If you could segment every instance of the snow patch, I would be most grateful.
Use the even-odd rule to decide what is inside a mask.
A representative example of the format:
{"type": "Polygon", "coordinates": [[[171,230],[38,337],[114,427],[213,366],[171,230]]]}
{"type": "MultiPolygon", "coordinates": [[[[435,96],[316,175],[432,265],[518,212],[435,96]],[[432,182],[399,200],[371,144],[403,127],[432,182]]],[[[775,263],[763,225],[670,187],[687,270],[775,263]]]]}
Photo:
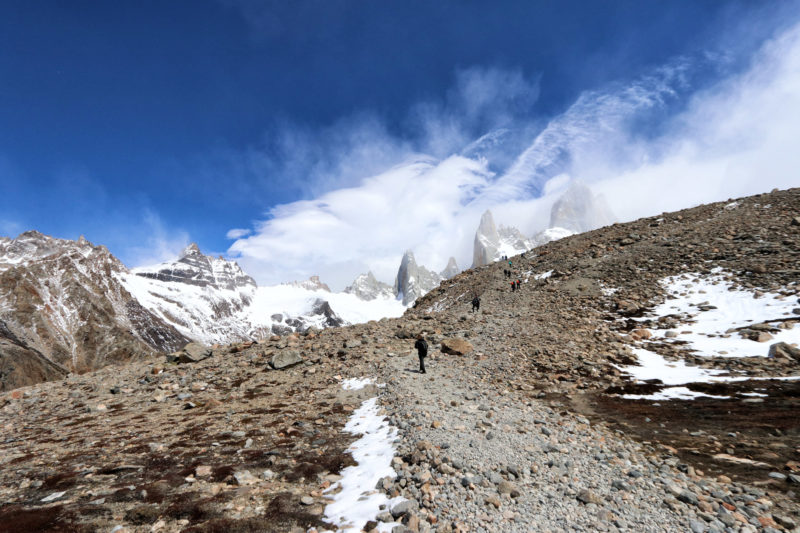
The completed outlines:
{"type": "MultiPolygon", "coordinates": [[[[390,499],[380,490],[375,488],[379,480],[385,477],[395,478],[397,475],[391,465],[395,450],[393,443],[397,436],[397,430],[388,423],[384,416],[380,415],[376,397],[364,401],[352,415],[343,431],[362,437],[350,446],[349,451],[358,464],[345,468],[341,473],[342,479],[326,490],[325,494],[340,490],[332,495],[332,502],[325,507],[325,520],[336,526],[342,531],[352,533],[359,533],[367,522],[374,519],[383,507],[390,508],[404,499],[400,497],[390,499]]],[[[378,522],[378,532],[390,532],[398,523],[388,523],[378,522]]],[[[353,383],[364,380],[344,380],[353,383]]]]}
{"type": "Polygon", "coordinates": [[[349,378],[342,381],[342,388],[345,390],[358,390],[363,389],[366,385],[373,384],[374,380],[371,378],[349,378]]]}
{"type": "MultiPolygon", "coordinates": [[[[655,308],[649,319],[671,315],[679,315],[682,322],[690,323],[680,327],[677,335],[670,342],[686,342],[688,348],[694,350],[701,356],[743,357],[748,356],[766,356],[770,345],[777,342],[800,343],[800,328],[796,327],[773,334],[773,339],[765,344],[741,337],[734,329],[778,319],[794,316],[792,310],[797,307],[795,300],[776,293],[765,293],[757,299],[754,292],[733,288],[732,283],[725,279],[720,269],[715,269],[711,275],[687,274],[667,278],[661,281],[668,294],[667,300],[655,308]],[[701,306],[708,310],[700,311],[701,306]]],[[[659,330],[654,330],[655,335],[659,337],[659,330]]]]}

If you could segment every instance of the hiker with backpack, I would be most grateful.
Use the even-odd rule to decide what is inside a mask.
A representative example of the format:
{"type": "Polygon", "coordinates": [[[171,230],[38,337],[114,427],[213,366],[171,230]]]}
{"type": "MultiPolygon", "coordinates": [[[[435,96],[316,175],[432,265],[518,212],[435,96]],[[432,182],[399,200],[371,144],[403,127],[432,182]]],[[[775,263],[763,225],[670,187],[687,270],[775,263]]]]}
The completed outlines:
{"type": "Polygon", "coordinates": [[[475,312],[479,310],[480,306],[480,298],[476,295],[472,300],[472,311],[475,312]]]}
{"type": "Polygon", "coordinates": [[[420,334],[417,339],[414,346],[417,350],[419,359],[420,367],[419,372],[424,375],[426,372],[424,364],[424,360],[427,355],[428,345],[424,338],[422,334],[420,334]]]}

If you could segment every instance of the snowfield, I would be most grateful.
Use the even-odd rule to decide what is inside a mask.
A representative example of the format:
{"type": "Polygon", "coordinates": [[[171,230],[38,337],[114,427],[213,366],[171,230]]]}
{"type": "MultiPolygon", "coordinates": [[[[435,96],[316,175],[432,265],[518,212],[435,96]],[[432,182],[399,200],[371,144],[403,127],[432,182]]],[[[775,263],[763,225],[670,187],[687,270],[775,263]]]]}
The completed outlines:
{"type": "MultiPolygon", "coordinates": [[[[737,329],[767,322],[779,325],[784,319],[798,316],[792,312],[797,306],[796,300],[776,293],[758,293],[734,288],[721,269],[714,269],[709,276],[694,273],[666,278],[661,282],[667,292],[667,299],[649,315],[638,320],[652,320],[669,316],[677,319],[681,324],[673,331],[673,337],[665,337],[666,330],[652,330],[652,339],[661,342],[683,343],[700,356],[738,357],[755,356],[766,357],[770,346],[776,342],[800,345],[800,328],[782,329],[766,342],[759,342],[741,337],[737,329]]],[[[616,368],[625,372],[639,383],[658,379],[668,387],[652,395],[625,394],[622,398],[654,400],[689,399],[704,397],[727,399],[726,397],[697,393],[679,385],[694,383],[726,382],[752,380],[798,380],[800,376],[767,377],[731,376],[726,371],[689,366],[682,361],[670,361],[658,354],[638,346],[633,350],[640,364],[616,368]]]]}
{"type": "Polygon", "coordinates": [[[313,290],[291,285],[280,285],[264,287],[246,287],[229,290],[156,280],[129,273],[119,275],[120,280],[129,292],[146,308],[173,326],[185,336],[205,344],[224,343],[267,336],[273,324],[283,324],[286,319],[303,317],[307,325],[324,328],[324,315],[310,315],[317,300],[327,300],[335,314],[350,324],[361,323],[386,317],[400,317],[407,308],[401,302],[393,298],[378,298],[368,301],[361,300],[353,294],[328,292],[324,290],[313,290]],[[280,319],[275,320],[276,315],[281,315],[280,319]]]}

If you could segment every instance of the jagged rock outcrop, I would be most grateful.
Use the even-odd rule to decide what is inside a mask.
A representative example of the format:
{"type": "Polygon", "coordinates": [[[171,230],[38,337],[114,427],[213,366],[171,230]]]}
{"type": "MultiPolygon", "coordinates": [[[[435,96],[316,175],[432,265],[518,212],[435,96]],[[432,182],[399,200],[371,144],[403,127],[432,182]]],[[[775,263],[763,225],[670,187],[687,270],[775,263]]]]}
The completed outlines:
{"type": "Polygon", "coordinates": [[[215,258],[203,254],[196,243],[192,243],[184,249],[177,260],[164,263],[150,267],[133,268],[132,272],[138,276],[166,282],[175,282],[204,287],[211,287],[215,289],[232,291],[244,288],[255,288],[256,284],[253,278],[244,273],[236,262],[226,260],[221,257],[215,258]]]}
{"type": "Polygon", "coordinates": [[[575,181],[570,186],[555,203],[551,209],[550,228],[563,228],[576,233],[581,233],[614,223],[616,218],[605,200],[603,196],[594,194],[588,186],[579,181],[575,181]]]}
{"type": "Polygon", "coordinates": [[[456,262],[455,258],[451,256],[449,259],[447,264],[445,268],[440,274],[441,277],[445,279],[449,279],[461,272],[456,262]]]}
{"type": "Polygon", "coordinates": [[[527,239],[516,227],[496,226],[490,210],[486,210],[482,216],[474,239],[473,262],[473,268],[489,264],[504,256],[513,256],[524,252],[534,247],[533,241],[527,239]]]}
{"type": "Polygon", "coordinates": [[[253,302],[257,288],[255,281],[242,270],[235,262],[202,254],[197,245],[193,243],[182,251],[178,259],[149,267],[141,267],[118,273],[118,277],[139,302],[154,314],[173,326],[186,337],[207,344],[251,340],[253,325],[242,316],[253,302]]]}
{"type": "Polygon", "coordinates": [[[312,291],[320,291],[331,292],[329,286],[320,280],[320,276],[314,275],[315,276],[310,276],[308,280],[302,281],[295,281],[285,284],[295,287],[301,288],[312,291]]]}
{"type": "Polygon", "coordinates": [[[352,284],[344,289],[345,293],[353,294],[362,300],[369,301],[379,298],[393,298],[395,294],[391,286],[376,279],[373,273],[370,271],[365,274],[361,274],[354,280],[352,284]]]}
{"type": "Polygon", "coordinates": [[[413,253],[410,250],[405,252],[400,265],[396,279],[394,288],[398,298],[401,298],[404,305],[410,305],[417,299],[439,285],[442,279],[438,274],[429,270],[423,266],[417,264],[413,253]]]}
{"type": "Polygon", "coordinates": [[[83,372],[99,368],[106,365],[150,356],[158,352],[171,352],[187,343],[188,339],[167,323],[144,308],[120,282],[118,276],[128,271],[104,246],[94,246],[86,240],[72,241],[57,239],[30,230],[15,239],[3,238],[0,249],[0,320],[3,324],[1,336],[4,340],[0,353],[2,372],[0,388],[62,376],[67,372],[83,372]]]}

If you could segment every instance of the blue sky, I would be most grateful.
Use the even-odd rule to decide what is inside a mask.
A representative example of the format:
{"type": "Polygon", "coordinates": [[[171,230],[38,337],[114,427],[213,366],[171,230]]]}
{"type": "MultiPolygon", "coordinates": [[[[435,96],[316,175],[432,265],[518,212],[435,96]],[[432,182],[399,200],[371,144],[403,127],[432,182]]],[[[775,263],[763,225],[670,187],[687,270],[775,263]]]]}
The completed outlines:
{"type": "MultiPolygon", "coordinates": [[[[180,2],[2,2],[0,12],[0,234],[12,235],[31,228],[62,238],[85,237],[106,245],[129,266],[167,259],[189,241],[197,241],[203,250],[235,255],[264,283],[328,272],[342,280],[367,268],[387,273],[405,249],[447,242],[455,220],[469,226],[459,238],[467,242],[482,208],[506,205],[509,188],[485,195],[487,184],[516,183],[515,200],[535,200],[544,196],[546,181],[564,174],[590,182],[641,170],[643,162],[666,157],[698,133],[680,129],[735,98],[736,83],[751,78],[765,54],[780,61],[795,44],[787,40],[781,52],[765,50],[769,42],[793,31],[800,11],[797,2],[764,3],[704,1],[624,2],[325,1],[263,2],[248,0],[180,2]],[[337,223],[315,225],[320,210],[307,210],[326,195],[411,178],[407,172],[368,181],[422,155],[432,157],[435,179],[464,191],[464,173],[482,176],[470,195],[443,196],[453,218],[429,221],[378,251],[369,248],[383,233],[372,235],[335,259],[315,237],[302,252],[307,235],[330,240],[330,228],[357,232],[364,219],[344,224],[335,208],[324,212],[337,223]],[[484,134],[503,131],[503,141],[482,169],[443,163],[484,134]],[[619,141],[602,152],[621,152],[612,162],[591,156],[610,136],[619,141]],[[538,142],[558,156],[545,165],[541,150],[528,150],[538,142]],[[609,125],[595,137],[575,133],[609,125]]],[[[541,216],[525,216],[510,206],[506,220],[532,232],[541,216]]],[[[419,252],[433,264],[465,252],[442,250],[419,252]]],[[[782,81],[774,73],[754,99],[782,81]]],[[[405,219],[385,219],[390,235],[405,219]]],[[[697,196],[698,202],[716,198],[717,190],[697,196]]],[[[405,201],[428,202],[423,191],[405,201]]],[[[751,192],[749,182],[731,191],[751,192]]],[[[426,210],[433,213],[443,205],[432,202],[426,210]]]]}

